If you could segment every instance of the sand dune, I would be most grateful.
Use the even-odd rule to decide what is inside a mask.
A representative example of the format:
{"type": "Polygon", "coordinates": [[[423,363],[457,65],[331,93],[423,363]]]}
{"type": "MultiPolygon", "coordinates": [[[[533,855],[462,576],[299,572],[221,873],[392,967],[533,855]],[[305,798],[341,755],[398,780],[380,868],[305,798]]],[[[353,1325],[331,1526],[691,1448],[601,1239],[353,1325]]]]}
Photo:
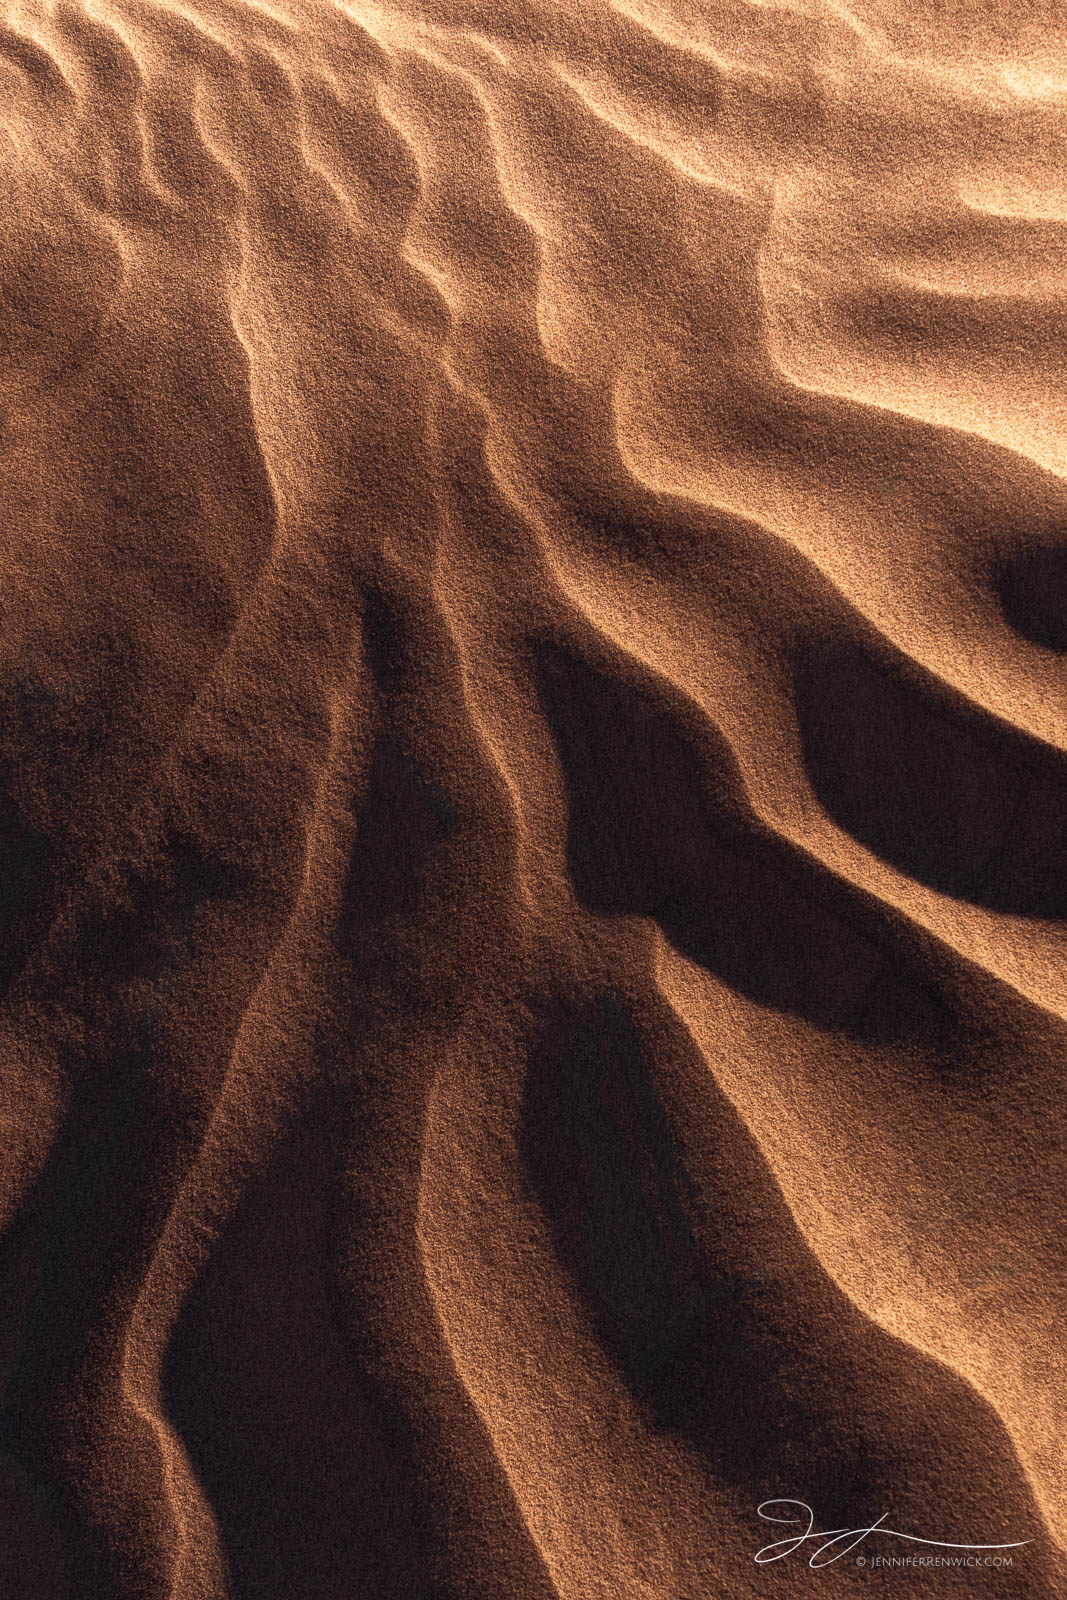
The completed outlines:
{"type": "Polygon", "coordinates": [[[1067,1596],[1067,1109],[1067,430],[1062,405],[1067,27],[1052,0],[924,6],[916,0],[7,0],[0,21],[3,676],[0,697],[0,1283],[0,1591],[24,1600],[688,1600],[757,1594],[1067,1596]],[[801,1526],[759,1514],[770,1500],[809,1506],[820,1530],[880,1528],[840,1559],[811,1566],[817,1543],[755,1559],[801,1526]]]}

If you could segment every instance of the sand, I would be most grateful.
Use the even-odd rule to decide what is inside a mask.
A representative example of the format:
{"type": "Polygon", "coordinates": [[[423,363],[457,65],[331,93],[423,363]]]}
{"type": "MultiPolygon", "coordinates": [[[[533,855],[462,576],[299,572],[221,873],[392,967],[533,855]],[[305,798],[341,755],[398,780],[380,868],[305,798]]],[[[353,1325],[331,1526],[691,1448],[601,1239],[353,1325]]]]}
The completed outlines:
{"type": "Polygon", "coordinates": [[[751,1595],[1067,1597],[1067,1109],[1067,423],[1064,411],[1067,25],[1046,0],[6,0],[0,19],[2,476],[0,480],[0,1595],[9,1600],[744,1600],[751,1595]],[[854,1549],[765,1548],[806,1527],[875,1530],[854,1549]]]}

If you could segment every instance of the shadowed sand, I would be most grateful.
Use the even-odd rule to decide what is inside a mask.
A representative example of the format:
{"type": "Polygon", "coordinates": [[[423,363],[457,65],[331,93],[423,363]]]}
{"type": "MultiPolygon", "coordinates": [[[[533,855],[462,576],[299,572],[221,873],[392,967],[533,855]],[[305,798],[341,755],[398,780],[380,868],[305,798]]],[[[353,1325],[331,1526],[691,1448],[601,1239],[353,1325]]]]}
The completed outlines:
{"type": "MultiPolygon", "coordinates": [[[[1062,403],[1067,32],[1052,0],[930,7],[915,0],[349,0],[8,0],[0,17],[0,395],[0,1068],[0,1593],[16,1600],[698,1600],[766,1594],[1067,1597],[1067,1110],[1067,434],[1062,403]],[[820,1528],[887,1526],[933,1542],[1021,1546],[1002,1567],[882,1570],[754,1557],[784,1531],[757,1514],[776,1497],[810,1504],[820,1528]]],[[[869,1557],[919,1549],[872,1534],[869,1557]]]]}

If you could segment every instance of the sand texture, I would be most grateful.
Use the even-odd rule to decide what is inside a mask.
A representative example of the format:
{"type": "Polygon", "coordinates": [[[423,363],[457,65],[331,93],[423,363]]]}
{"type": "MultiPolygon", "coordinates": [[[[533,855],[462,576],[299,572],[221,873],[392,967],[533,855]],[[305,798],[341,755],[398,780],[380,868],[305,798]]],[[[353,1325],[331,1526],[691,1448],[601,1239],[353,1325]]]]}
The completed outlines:
{"type": "Polygon", "coordinates": [[[1060,0],[4,0],[0,14],[0,1307],[0,1600],[874,1600],[875,1595],[1031,1600],[1067,1597],[1067,465],[1067,14],[1060,0]],[[793,1530],[758,1513],[780,1499],[809,1505],[819,1530],[883,1528],[839,1561],[755,1557],[793,1530]],[[875,1566],[948,1546],[1018,1546],[995,1564],[875,1566]]]}

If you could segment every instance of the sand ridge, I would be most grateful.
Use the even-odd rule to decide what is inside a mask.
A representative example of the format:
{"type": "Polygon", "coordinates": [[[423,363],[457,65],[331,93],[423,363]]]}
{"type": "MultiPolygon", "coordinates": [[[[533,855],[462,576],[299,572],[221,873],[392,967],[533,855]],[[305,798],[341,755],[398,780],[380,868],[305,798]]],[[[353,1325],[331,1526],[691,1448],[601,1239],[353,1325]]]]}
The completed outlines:
{"type": "Polygon", "coordinates": [[[1060,406],[1067,36],[1052,1],[775,0],[7,0],[0,18],[0,365],[4,452],[0,491],[0,1103],[7,1155],[0,1192],[0,1589],[28,1600],[693,1600],[765,1594],[1067,1595],[1063,1065],[1067,1032],[1067,450],[1060,406]],[[827,1528],[875,1521],[932,1541],[1023,1545],[1003,1567],[886,1570],[753,1559],[775,1535],[757,1507],[779,1496],[807,1503],[827,1528]]]}

